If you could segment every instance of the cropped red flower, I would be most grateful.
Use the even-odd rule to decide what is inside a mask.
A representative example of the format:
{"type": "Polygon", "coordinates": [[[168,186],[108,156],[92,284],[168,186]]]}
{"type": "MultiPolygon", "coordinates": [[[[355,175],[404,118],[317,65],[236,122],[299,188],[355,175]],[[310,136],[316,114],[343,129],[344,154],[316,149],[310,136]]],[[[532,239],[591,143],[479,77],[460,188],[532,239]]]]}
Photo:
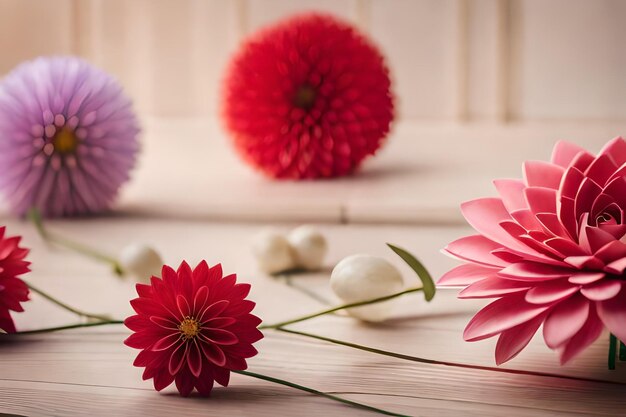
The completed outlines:
{"type": "Polygon", "coordinates": [[[496,351],[496,362],[500,364],[516,356],[528,343],[542,324],[545,343],[560,354],[561,363],[568,362],[595,341],[606,328],[621,340],[626,340],[626,141],[618,137],[608,143],[596,157],[578,146],[565,142],[556,143],[551,162],[527,161],[524,165],[524,180],[496,180],[495,185],[501,198],[482,198],[462,204],[463,215],[479,234],[462,238],[448,245],[444,251],[468,263],[450,271],[440,279],[439,285],[466,286],[459,298],[498,298],[477,314],[466,327],[463,338],[470,342],[499,335],[496,351]]]}
{"type": "Polygon", "coordinates": [[[18,276],[26,273],[30,271],[29,267],[30,262],[24,260],[30,250],[19,247],[21,237],[17,236],[13,237],[5,237],[5,227],[0,227],[0,327],[4,332],[11,333],[17,331],[9,311],[23,312],[23,308],[20,303],[29,300],[29,291],[28,287],[18,276]]]}
{"type": "Polygon", "coordinates": [[[381,145],[390,128],[394,110],[388,71],[382,55],[372,43],[348,24],[326,15],[308,14],[294,17],[263,30],[247,40],[233,59],[226,78],[223,102],[223,111],[226,127],[231,132],[236,148],[245,160],[271,177],[298,179],[341,176],[351,173],[368,155],[372,155],[381,145]]]}
{"type": "Polygon", "coordinates": [[[160,391],[175,381],[178,390],[182,396],[188,396],[194,388],[202,395],[209,396],[215,381],[224,386],[228,385],[231,370],[243,370],[247,368],[246,359],[256,355],[258,351],[251,345],[264,337],[257,327],[262,321],[251,313],[256,303],[245,299],[250,290],[250,284],[236,283],[236,275],[222,276],[221,264],[210,268],[203,260],[193,271],[186,262],[182,262],[177,272],[168,266],[162,267],[162,278],[152,277],[150,285],[136,284],[139,297],[130,302],[137,314],[126,319],[124,324],[135,333],[125,340],[126,345],[141,350],[134,362],[135,366],[144,367],[143,380],[152,378],[156,390],[160,391]]]}

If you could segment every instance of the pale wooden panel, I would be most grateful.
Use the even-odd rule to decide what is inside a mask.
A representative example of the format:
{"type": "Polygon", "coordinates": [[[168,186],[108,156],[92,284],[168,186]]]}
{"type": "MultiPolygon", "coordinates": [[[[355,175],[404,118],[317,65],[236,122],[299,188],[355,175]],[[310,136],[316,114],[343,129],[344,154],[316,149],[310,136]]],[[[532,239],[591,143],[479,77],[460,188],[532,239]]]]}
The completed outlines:
{"type": "Polygon", "coordinates": [[[62,54],[69,54],[73,52],[73,16],[73,0],[44,1],[34,0],[0,0],[0,49],[2,53],[0,57],[0,77],[24,60],[33,59],[39,55],[62,54]]]}
{"type": "Polygon", "coordinates": [[[90,41],[82,42],[82,53],[96,63],[118,76],[128,92],[135,99],[139,112],[159,116],[189,117],[198,116],[214,116],[217,111],[219,85],[228,55],[235,46],[238,37],[235,3],[215,0],[187,0],[174,2],[167,0],[135,0],[130,2],[121,0],[92,0],[81,4],[81,28],[90,41]]]}
{"type": "Polygon", "coordinates": [[[511,105],[514,115],[521,119],[626,119],[626,110],[626,51],[623,41],[626,37],[626,27],[623,22],[626,11],[626,3],[618,0],[557,0],[549,1],[530,0],[513,2],[514,58],[510,66],[514,77],[514,94],[511,105]]]}
{"type": "Polygon", "coordinates": [[[505,34],[502,19],[503,5],[506,0],[470,0],[468,10],[467,52],[468,62],[467,67],[468,99],[468,118],[472,120],[501,120],[505,111],[504,104],[502,100],[506,81],[503,77],[505,70],[503,58],[502,38],[505,34]]]}
{"type": "Polygon", "coordinates": [[[459,112],[458,92],[459,84],[458,24],[459,2],[454,0],[372,0],[371,5],[371,34],[380,45],[388,59],[395,82],[394,89],[397,93],[397,100],[399,117],[406,119],[455,119],[459,112]]]}
{"type": "Polygon", "coordinates": [[[242,24],[242,28],[245,33],[250,33],[262,27],[294,14],[312,11],[326,12],[348,20],[355,21],[358,15],[358,9],[357,0],[301,0],[297,1],[289,0],[246,0],[241,4],[245,7],[241,12],[242,24]]]}

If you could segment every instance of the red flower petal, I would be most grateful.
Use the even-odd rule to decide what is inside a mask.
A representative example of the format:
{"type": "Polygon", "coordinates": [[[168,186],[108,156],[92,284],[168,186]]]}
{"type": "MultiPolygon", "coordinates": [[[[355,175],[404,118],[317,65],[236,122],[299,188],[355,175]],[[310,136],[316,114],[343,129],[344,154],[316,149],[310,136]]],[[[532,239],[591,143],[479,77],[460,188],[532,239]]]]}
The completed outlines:
{"type": "Polygon", "coordinates": [[[250,344],[264,336],[257,328],[261,321],[255,316],[249,314],[254,306],[254,302],[244,299],[250,289],[248,284],[236,284],[236,276],[221,277],[221,266],[210,268],[202,261],[193,271],[185,264],[181,265],[176,273],[172,268],[164,267],[162,271],[165,279],[153,278],[149,287],[137,287],[143,296],[130,302],[137,314],[126,319],[127,326],[135,332],[124,342],[131,347],[141,350],[133,364],[144,367],[143,379],[154,378],[155,389],[162,389],[175,381],[181,396],[189,395],[194,388],[202,395],[210,395],[214,380],[227,385],[230,370],[241,370],[247,368],[246,358],[253,356],[257,352],[250,344]]]}

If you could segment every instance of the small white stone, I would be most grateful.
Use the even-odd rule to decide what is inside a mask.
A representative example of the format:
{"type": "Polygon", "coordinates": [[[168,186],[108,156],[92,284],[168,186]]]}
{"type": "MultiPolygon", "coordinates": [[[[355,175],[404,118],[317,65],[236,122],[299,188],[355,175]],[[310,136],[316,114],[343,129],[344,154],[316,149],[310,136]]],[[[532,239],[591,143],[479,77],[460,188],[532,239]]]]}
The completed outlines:
{"type": "MultiPolygon", "coordinates": [[[[404,282],[401,274],[396,267],[383,258],[361,254],[346,257],[338,263],[332,272],[330,280],[331,288],[344,303],[353,303],[382,297],[402,291],[404,287],[404,282]]],[[[347,313],[364,321],[375,322],[383,321],[390,317],[396,299],[364,306],[347,309],[347,313]]]]}
{"type": "Polygon", "coordinates": [[[327,242],[325,238],[318,230],[311,226],[305,225],[296,228],[290,232],[287,238],[293,250],[296,266],[309,270],[317,270],[321,268],[328,250],[327,242]]]}
{"type": "Polygon", "coordinates": [[[119,257],[119,261],[124,272],[135,280],[139,282],[149,283],[152,276],[160,276],[163,264],[162,258],[156,250],[149,246],[142,244],[132,244],[123,248],[119,257]]]}
{"type": "Polygon", "coordinates": [[[258,263],[260,269],[264,272],[270,274],[274,274],[294,268],[295,264],[291,248],[286,238],[278,232],[272,229],[266,229],[256,234],[252,240],[252,251],[258,263]]]}

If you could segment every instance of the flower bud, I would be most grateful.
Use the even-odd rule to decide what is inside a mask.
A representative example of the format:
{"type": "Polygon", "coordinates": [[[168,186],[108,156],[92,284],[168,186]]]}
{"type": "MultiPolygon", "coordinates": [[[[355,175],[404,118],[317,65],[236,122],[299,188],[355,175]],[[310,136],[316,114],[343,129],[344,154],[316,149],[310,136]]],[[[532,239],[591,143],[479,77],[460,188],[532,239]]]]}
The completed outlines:
{"type": "Polygon", "coordinates": [[[270,274],[274,274],[294,268],[295,264],[291,248],[286,238],[275,230],[263,230],[254,237],[252,243],[252,251],[257,260],[260,269],[264,272],[270,274]]]}
{"type": "MultiPolygon", "coordinates": [[[[374,299],[393,294],[402,290],[404,286],[402,275],[393,265],[384,259],[368,255],[360,254],[347,257],[340,261],[332,271],[330,282],[331,288],[340,299],[346,303],[352,303],[374,299]]],[[[348,314],[365,321],[378,322],[386,320],[392,312],[394,300],[386,301],[364,306],[347,309],[348,314]]]]}
{"type": "Polygon", "coordinates": [[[119,261],[124,272],[137,281],[148,283],[152,276],[160,276],[163,262],[158,252],[151,247],[143,244],[134,244],[124,247],[119,257],[119,261]]]}
{"type": "Polygon", "coordinates": [[[319,270],[323,264],[324,258],[328,249],[327,243],[325,237],[317,230],[314,227],[305,225],[297,228],[291,231],[287,238],[292,249],[295,260],[296,266],[309,270],[319,270]]]}

